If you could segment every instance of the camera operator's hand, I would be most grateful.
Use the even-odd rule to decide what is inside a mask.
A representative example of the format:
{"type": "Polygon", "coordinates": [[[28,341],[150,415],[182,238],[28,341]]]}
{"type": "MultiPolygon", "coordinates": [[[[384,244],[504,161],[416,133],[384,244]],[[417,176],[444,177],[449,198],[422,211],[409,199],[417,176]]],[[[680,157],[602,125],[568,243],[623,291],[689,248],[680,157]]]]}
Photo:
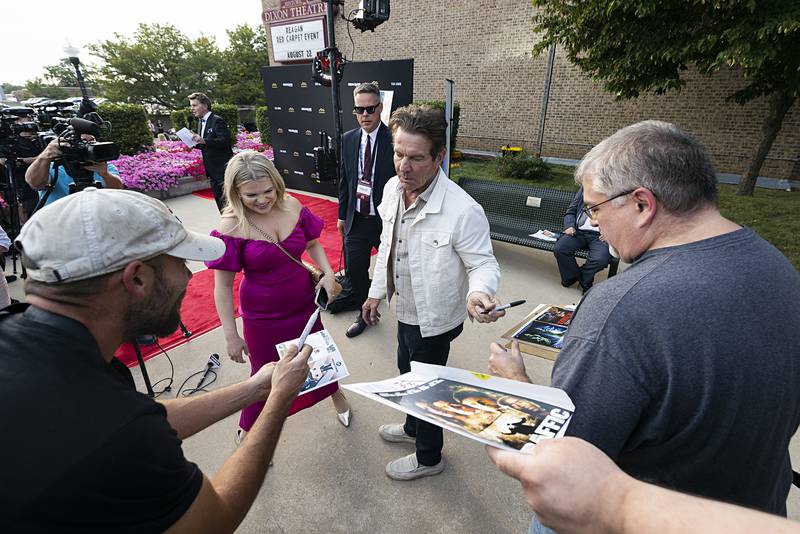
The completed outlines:
{"type": "Polygon", "coordinates": [[[39,159],[47,159],[51,161],[61,156],[62,154],[60,147],[60,139],[53,139],[38,156],[39,159]]]}
{"type": "Polygon", "coordinates": [[[108,174],[108,167],[106,163],[91,163],[93,164],[83,166],[85,169],[99,174],[105,178],[104,174],[108,174]]]}
{"type": "Polygon", "coordinates": [[[91,164],[83,166],[85,169],[96,173],[102,177],[106,188],[113,189],[121,189],[123,184],[119,176],[111,171],[107,163],[103,162],[92,162],[91,164]]]}
{"type": "Polygon", "coordinates": [[[58,139],[55,139],[50,142],[29,167],[26,172],[25,178],[28,184],[34,189],[44,189],[47,185],[49,181],[49,174],[51,162],[62,155],[60,148],[58,139]]]}

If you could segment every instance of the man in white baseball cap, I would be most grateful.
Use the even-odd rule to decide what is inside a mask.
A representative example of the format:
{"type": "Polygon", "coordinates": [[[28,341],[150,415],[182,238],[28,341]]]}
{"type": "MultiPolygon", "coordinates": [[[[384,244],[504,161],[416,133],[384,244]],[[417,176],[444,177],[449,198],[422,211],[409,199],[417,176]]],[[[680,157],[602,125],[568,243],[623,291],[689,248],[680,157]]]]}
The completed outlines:
{"type": "Polygon", "coordinates": [[[143,333],[168,334],[178,328],[180,306],[191,275],[184,260],[214,260],[225,251],[219,239],[188,231],[163,203],[135,191],[90,188],[45,206],[26,223],[17,240],[27,272],[26,303],[0,310],[0,404],[6,407],[0,455],[14,459],[6,465],[0,499],[8,513],[5,522],[14,532],[200,532],[232,532],[248,511],[262,483],[289,406],[307,375],[308,348],[260,371],[246,381],[196,397],[156,401],[136,391],[131,372],[114,357],[115,349],[123,342],[143,333]],[[183,456],[180,441],[250,404],[267,398],[267,405],[244,442],[211,480],[183,456]]]}

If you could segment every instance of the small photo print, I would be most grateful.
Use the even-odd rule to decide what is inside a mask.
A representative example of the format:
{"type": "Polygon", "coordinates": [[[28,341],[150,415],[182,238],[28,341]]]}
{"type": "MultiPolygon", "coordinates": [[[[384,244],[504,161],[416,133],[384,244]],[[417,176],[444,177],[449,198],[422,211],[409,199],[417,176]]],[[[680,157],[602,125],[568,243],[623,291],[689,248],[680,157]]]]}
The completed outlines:
{"type": "Polygon", "coordinates": [[[561,349],[564,335],[568,327],[560,325],[544,323],[536,320],[532,320],[516,332],[513,337],[518,340],[555,349],[561,349]]]}
{"type": "Polygon", "coordinates": [[[556,306],[550,306],[534,319],[540,322],[566,326],[570,324],[573,314],[573,310],[563,308],[556,306]]]}

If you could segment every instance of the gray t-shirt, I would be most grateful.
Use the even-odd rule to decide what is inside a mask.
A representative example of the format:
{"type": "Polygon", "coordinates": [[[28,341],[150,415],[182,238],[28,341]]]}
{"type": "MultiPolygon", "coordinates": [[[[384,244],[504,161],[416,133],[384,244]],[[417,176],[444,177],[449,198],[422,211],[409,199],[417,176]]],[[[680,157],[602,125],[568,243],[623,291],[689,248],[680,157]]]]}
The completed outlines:
{"type": "Polygon", "coordinates": [[[788,444],[800,420],[800,275],[781,253],[746,227],[727,234],[689,244],[649,251],[623,273],[592,288],[577,310],[552,373],[552,385],[566,390],[577,409],[567,432],[595,444],[634,477],[683,491],[783,515],[791,478],[788,444]]]}

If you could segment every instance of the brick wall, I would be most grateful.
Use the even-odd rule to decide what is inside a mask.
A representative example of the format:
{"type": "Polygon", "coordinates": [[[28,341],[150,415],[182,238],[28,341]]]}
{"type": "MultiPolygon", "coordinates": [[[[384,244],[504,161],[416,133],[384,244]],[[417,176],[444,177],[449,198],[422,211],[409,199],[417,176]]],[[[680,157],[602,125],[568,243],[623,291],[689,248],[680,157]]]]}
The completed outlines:
{"type": "MultiPolygon", "coordinates": [[[[348,36],[346,23],[338,17],[336,23],[337,46],[350,61],[414,58],[415,99],[443,99],[445,77],[455,81],[455,96],[461,106],[459,147],[496,150],[507,142],[535,150],[547,56],[532,57],[531,50],[538,38],[532,31],[533,8],[528,1],[496,0],[477,0],[454,2],[436,2],[429,0],[395,1],[391,5],[391,18],[372,33],[350,29],[355,49],[348,36]]],[[[554,66],[542,155],[578,159],[592,146],[621,127],[645,119],[657,119],[672,122],[703,140],[711,149],[718,171],[742,174],[760,138],[760,131],[767,109],[766,100],[753,101],[744,107],[724,99],[744,83],[737,71],[722,71],[710,77],[690,72],[687,76],[688,83],[682,92],[617,102],[567,61],[564,52],[558,49],[554,66]]],[[[800,104],[795,104],[790,111],[762,169],[762,176],[800,180],[800,104]]],[[[357,0],[345,0],[345,15],[358,6],[357,0]]],[[[279,0],[261,0],[265,9],[278,8],[279,0]]]]}

